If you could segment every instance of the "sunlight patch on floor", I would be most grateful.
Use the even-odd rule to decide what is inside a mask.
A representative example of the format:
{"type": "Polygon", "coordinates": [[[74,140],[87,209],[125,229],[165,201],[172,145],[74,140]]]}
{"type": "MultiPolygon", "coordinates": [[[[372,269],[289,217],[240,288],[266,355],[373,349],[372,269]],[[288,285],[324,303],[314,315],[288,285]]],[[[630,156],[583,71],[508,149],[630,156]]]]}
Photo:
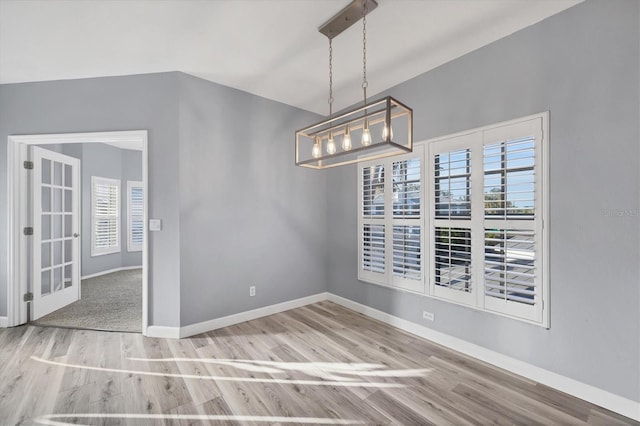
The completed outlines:
{"type": "Polygon", "coordinates": [[[388,369],[384,364],[362,363],[316,362],[288,362],[252,360],[197,358],[127,358],[128,360],[150,362],[197,362],[228,366],[247,371],[271,374],[284,374],[290,371],[298,371],[309,375],[327,380],[346,381],[355,381],[358,379],[351,377],[343,377],[349,375],[367,377],[385,377],[396,378],[425,376],[432,369],[388,369]]]}
{"type": "Polygon", "coordinates": [[[30,359],[42,363],[68,368],[116,373],[164,377],[170,377],[186,379],[222,381],[259,383],[269,383],[299,385],[329,386],[342,387],[364,387],[387,388],[400,388],[406,386],[396,383],[389,383],[369,382],[363,381],[357,382],[346,379],[328,381],[324,380],[279,379],[271,378],[239,377],[217,376],[196,375],[173,373],[152,372],[137,370],[111,368],[72,364],[44,359],[32,355],[30,359]]]}
{"type": "Polygon", "coordinates": [[[113,414],[99,413],[93,414],[56,414],[39,416],[35,420],[38,424],[53,426],[65,426],[77,424],[77,419],[91,419],[102,420],[106,419],[157,420],[214,421],[257,422],[270,424],[281,423],[315,424],[344,425],[365,424],[361,421],[329,418],[299,417],[267,416],[229,415],[191,415],[169,414],[137,414],[117,413],[113,414]],[[67,418],[71,423],[62,420],[67,418]]]}

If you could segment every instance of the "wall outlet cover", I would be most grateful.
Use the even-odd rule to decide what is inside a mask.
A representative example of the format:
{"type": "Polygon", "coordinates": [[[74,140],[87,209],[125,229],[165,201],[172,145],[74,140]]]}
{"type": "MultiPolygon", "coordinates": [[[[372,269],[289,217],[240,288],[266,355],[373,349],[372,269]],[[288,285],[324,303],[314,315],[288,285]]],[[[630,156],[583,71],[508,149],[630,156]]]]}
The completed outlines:
{"type": "Polygon", "coordinates": [[[430,321],[434,321],[434,314],[430,312],[426,311],[423,311],[423,318],[428,320],[430,321]]]}
{"type": "Polygon", "coordinates": [[[162,223],[161,219],[150,219],[149,222],[149,230],[152,231],[161,231],[162,227],[162,223]]]}

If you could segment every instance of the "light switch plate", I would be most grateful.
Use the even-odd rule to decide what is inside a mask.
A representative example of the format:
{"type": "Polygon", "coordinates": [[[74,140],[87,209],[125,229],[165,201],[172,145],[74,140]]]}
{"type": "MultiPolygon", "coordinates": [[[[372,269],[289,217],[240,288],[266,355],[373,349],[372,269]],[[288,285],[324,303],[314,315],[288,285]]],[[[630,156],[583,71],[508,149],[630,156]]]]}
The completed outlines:
{"type": "Polygon", "coordinates": [[[149,230],[152,231],[161,231],[162,227],[162,223],[161,219],[150,219],[149,222],[149,230]]]}

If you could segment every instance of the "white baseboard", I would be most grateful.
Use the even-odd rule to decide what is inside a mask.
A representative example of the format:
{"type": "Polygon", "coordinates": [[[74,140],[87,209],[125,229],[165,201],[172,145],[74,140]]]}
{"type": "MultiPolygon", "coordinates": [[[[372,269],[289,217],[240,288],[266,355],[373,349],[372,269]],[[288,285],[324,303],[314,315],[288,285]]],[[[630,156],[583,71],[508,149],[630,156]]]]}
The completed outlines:
{"type": "Polygon", "coordinates": [[[180,327],[153,326],[148,326],[145,336],[150,337],[159,338],[163,338],[180,339],[180,327]]]}
{"type": "Polygon", "coordinates": [[[328,292],[328,300],[365,315],[459,352],[561,391],[638,421],[640,421],[640,403],[544,369],[443,333],[425,327],[328,292]]]}
{"type": "Polygon", "coordinates": [[[236,324],[289,310],[318,302],[327,300],[329,293],[320,293],[315,295],[305,297],[244,312],[223,317],[203,322],[185,326],[180,328],[180,337],[187,337],[214,330],[236,324]]]}
{"type": "Polygon", "coordinates": [[[0,328],[7,328],[8,326],[8,317],[6,316],[0,316],[0,328]]]}
{"type": "Polygon", "coordinates": [[[141,269],[143,265],[138,265],[140,266],[131,266],[116,268],[84,276],[81,277],[81,280],[93,278],[113,273],[123,271],[137,269],[141,269]]]}

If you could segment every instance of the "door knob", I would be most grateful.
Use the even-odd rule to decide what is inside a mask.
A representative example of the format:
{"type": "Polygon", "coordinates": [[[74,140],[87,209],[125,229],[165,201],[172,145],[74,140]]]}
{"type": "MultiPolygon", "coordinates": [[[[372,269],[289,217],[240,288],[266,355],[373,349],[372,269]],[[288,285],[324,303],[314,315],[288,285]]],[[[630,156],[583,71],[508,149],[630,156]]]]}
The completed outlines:
{"type": "Polygon", "coordinates": [[[74,238],[78,238],[79,236],[79,234],[78,233],[74,233],[73,236],[74,238]]]}

